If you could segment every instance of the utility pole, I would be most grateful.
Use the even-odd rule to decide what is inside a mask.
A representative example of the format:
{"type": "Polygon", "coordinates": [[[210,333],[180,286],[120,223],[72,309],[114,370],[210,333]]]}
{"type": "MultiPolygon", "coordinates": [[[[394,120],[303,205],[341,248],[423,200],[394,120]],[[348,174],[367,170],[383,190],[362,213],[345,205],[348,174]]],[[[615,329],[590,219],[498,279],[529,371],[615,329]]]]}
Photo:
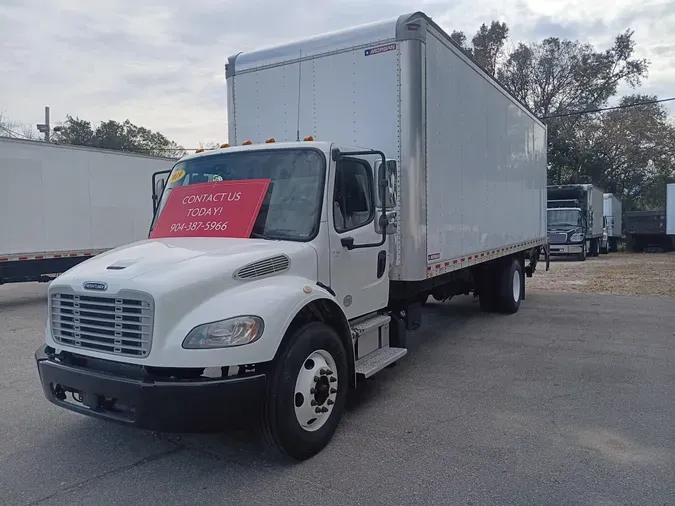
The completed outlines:
{"type": "Polygon", "coordinates": [[[50,142],[50,133],[51,129],[50,124],[50,107],[45,105],[45,123],[41,124],[37,124],[37,128],[39,132],[44,133],[45,138],[45,142],[50,142]]]}

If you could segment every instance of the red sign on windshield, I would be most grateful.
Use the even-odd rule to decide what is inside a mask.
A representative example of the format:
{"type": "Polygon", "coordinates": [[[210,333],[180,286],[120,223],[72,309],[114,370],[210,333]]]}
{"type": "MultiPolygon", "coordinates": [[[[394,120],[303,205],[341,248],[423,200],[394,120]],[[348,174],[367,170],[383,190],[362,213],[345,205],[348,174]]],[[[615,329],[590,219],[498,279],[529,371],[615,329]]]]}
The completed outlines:
{"type": "Polygon", "coordinates": [[[204,183],[173,188],[166,204],[159,217],[155,227],[151,233],[149,238],[192,237],[231,237],[244,238],[249,237],[270,183],[270,179],[258,179],[254,180],[224,181],[212,183],[204,183]]]}

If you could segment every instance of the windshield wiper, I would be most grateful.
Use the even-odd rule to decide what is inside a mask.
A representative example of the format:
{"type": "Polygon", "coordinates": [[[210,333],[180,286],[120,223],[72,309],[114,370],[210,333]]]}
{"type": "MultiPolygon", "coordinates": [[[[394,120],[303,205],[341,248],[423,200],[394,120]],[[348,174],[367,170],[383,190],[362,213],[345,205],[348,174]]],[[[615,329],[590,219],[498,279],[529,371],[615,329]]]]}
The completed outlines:
{"type": "Polygon", "coordinates": [[[265,239],[270,240],[268,239],[272,239],[263,233],[251,232],[250,237],[265,239]]]}

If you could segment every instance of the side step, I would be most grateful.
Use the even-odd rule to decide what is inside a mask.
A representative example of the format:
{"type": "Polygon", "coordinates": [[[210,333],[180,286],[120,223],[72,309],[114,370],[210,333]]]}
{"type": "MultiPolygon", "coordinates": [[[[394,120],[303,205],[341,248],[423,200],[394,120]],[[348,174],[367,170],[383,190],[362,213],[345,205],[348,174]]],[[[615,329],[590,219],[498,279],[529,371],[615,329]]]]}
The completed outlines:
{"type": "Polygon", "coordinates": [[[407,354],[407,349],[403,348],[397,348],[386,346],[375,351],[360,359],[356,363],[356,375],[363,378],[369,378],[386,367],[395,362],[407,354]]]}
{"type": "Polygon", "coordinates": [[[383,326],[387,324],[391,321],[391,316],[385,315],[378,315],[367,319],[356,324],[351,327],[352,338],[357,339],[362,335],[370,331],[383,326]]]}

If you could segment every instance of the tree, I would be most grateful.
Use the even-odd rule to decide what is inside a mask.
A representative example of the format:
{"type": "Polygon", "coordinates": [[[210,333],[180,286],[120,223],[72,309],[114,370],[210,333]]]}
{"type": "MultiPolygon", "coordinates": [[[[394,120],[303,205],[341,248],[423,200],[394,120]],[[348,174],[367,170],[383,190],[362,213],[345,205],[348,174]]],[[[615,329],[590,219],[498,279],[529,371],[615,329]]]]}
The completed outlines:
{"type": "Polygon", "coordinates": [[[484,22],[480,27],[472,39],[472,44],[469,48],[466,44],[467,37],[462,31],[453,31],[451,37],[458,45],[489,73],[494,76],[496,73],[499,61],[503,55],[505,43],[508,37],[509,29],[505,23],[496,21],[492,21],[489,28],[484,22]]]}
{"type": "MultiPolygon", "coordinates": [[[[622,196],[625,210],[663,208],[665,204],[665,184],[675,181],[675,128],[668,118],[667,112],[663,104],[653,104],[630,107],[605,112],[584,123],[583,127],[578,129],[577,138],[580,153],[594,162],[583,165],[582,171],[607,191],[622,196]]],[[[620,106],[628,106],[653,101],[658,97],[637,94],[621,98],[620,106]]]]}
{"type": "Polygon", "coordinates": [[[39,136],[37,131],[32,129],[31,126],[12,121],[1,113],[0,114],[0,136],[33,140],[38,140],[39,136]]]}
{"type": "Polygon", "coordinates": [[[79,118],[74,118],[68,115],[61,131],[56,138],[60,143],[95,147],[139,153],[157,156],[179,157],[185,154],[185,150],[175,142],[171,141],[162,134],[133,124],[128,119],[121,123],[113,120],[104,121],[93,129],[90,122],[79,118]]]}

